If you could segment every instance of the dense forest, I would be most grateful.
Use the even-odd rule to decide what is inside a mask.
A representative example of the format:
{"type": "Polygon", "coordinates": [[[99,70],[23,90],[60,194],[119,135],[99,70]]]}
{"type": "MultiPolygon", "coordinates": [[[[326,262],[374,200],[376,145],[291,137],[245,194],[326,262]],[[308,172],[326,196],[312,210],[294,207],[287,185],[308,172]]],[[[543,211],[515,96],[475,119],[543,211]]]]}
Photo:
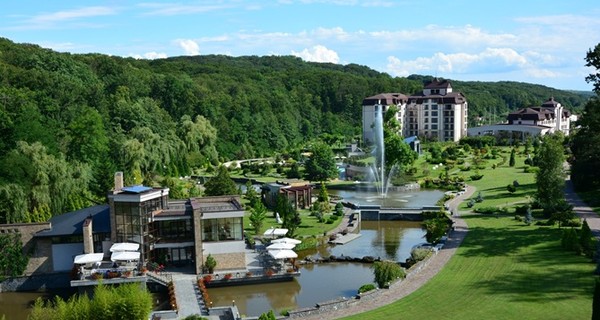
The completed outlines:
{"type": "MultiPolygon", "coordinates": [[[[125,171],[126,183],[149,183],[156,176],[175,177],[190,173],[196,168],[230,159],[257,157],[302,147],[305,142],[325,136],[343,141],[359,138],[361,130],[361,102],[364,97],[384,92],[416,93],[431,76],[393,77],[356,64],[342,65],[306,62],[292,56],[236,57],[216,55],[140,60],[97,54],[78,54],[60,53],[34,45],[14,43],[0,37],[0,195],[0,223],[22,221],[43,221],[51,216],[86,206],[96,199],[101,201],[111,185],[113,171],[125,171]]],[[[538,85],[510,82],[470,82],[452,81],[455,91],[463,92],[470,103],[469,125],[504,117],[511,110],[525,106],[538,105],[551,96],[571,110],[579,110],[592,93],[562,91],[538,85]]]]}

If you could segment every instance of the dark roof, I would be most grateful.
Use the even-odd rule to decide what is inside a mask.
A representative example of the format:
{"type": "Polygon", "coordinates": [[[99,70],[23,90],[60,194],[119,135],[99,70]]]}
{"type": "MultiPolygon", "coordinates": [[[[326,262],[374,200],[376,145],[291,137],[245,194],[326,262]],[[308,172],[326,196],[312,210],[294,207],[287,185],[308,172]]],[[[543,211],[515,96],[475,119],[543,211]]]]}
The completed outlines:
{"type": "Polygon", "coordinates": [[[379,104],[387,106],[390,105],[394,105],[403,104],[407,102],[407,96],[403,94],[399,93],[382,93],[377,95],[369,97],[363,99],[362,105],[366,106],[371,105],[375,105],[379,104]]]}
{"type": "Polygon", "coordinates": [[[82,235],[83,231],[82,227],[86,219],[90,216],[92,217],[92,227],[93,233],[108,233],[111,231],[110,226],[110,209],[108,204],[102,204],[59,215],[50,219],[51,227],[52,228],[38,232],[35,236],[38,237],[66,236],[71,235],[82,235]]]}
{"type": "Polygon", "coordinates": [[[542,107],[551,108],[555,108],[557,107],[559,103],[554,100],[554,97],[552,97],[550,98],[542,104],[542,107]]]}
{"type": "Polygon", "coordinates": [[[448,80],[444,80],[440,81],[439,79],[435,78],[434,79],[423,87],[426,89],[443,89],[450,88],[451,86],[450,82],[448,80]]]}
{"type": "Polygon", "coordinates": [[[413,95],[411,95],[408,99],[410,103],[423,104],[424,100],[431,99],[437,100],[437,104],[463,104],[466,100],[465,96],[459,92],[450,92],[445,95],[437,94],[425,95],[422,91],[413,95]]]}

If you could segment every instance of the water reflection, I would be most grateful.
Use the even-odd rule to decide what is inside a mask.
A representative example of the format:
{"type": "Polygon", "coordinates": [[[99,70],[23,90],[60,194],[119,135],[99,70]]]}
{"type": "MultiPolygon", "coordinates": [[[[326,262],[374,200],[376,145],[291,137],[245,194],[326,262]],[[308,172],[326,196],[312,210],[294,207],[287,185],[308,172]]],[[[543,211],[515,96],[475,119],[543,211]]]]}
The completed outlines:
{"type": "Polygon", "coordinates": [[[366,186],[356,186],[351,190],[328,190],[329,194],[342,198],[346,201],[358,204],[379,204],[385,207],[419,207],[435,205],[436,202],[443,196],[443,192],[438,190],[425,190],[403,191],[397,191],[389,190],[387,198],[383,199],[377,192],[366,186]]]}
{"type": "MultiPolygon", "coordinates": [[[[277,311],[288,310],[313,306],[318,303],[341,297],[349,297],[355,295],[360,286],[367,283],[373,283],[373,272],[370,264],[354,263],[329,263],[327,264],[309,264],[301,266],[301,276],[293,281],[269,284],[209,289],[209,294],[215,306],[223,306],[230,305],[235,300],[240,312],[248,316],[255,316],[272,309],[277,311]]],[[[344,245],[331,245],[325,244],[316,249],[298,254],[300,259],[308,255],[315,257],[327,257],[331,255],[357,257],[372,256],[376,258],[403,261],[409,257],[411,248],[416,244],[423,242],[424,231],[419,222],[399,221],[362,221],[361,226],[361,231],[362,236],[344,245]]]]}

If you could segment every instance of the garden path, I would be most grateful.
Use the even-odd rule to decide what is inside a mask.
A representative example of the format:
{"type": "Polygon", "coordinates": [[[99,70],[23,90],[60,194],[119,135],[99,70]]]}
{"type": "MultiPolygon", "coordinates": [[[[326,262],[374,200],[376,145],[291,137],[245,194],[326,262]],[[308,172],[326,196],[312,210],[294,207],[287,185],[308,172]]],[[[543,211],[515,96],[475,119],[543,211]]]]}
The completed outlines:
{"type": "Polygon", "coordinates": [[[600,216],[589,207],[576,193],[573,186],[572,182],[569,177],[567,177],[565,187],[565,198],[573,207],[574,212],[582,219],[586,220],[592,232],[595,237],[600,238],[600,216]]]}

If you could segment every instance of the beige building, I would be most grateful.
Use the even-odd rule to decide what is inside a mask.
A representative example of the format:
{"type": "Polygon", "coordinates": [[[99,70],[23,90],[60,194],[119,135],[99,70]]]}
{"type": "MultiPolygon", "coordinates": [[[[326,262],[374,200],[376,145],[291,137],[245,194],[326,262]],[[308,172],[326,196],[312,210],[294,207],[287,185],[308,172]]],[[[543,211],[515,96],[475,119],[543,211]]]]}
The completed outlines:
{"type": "Polygon", "coordinates": [[[458,141],[467,134],[468,102],[462,93],[454,92],[449,81],[435,79],[427,84],[421,92],[409,96],[399,93],[385,93],[365,98],[363,102],[363,141],[367,144],[371,144],[375,141],[374,122],[376,112],[382,109],[385,114],[390,105],[396,106],[398,110],[396,117],[402,128],[401,132],[404,137],[416,136],[429,138],[439,141],[458,141]]]}

